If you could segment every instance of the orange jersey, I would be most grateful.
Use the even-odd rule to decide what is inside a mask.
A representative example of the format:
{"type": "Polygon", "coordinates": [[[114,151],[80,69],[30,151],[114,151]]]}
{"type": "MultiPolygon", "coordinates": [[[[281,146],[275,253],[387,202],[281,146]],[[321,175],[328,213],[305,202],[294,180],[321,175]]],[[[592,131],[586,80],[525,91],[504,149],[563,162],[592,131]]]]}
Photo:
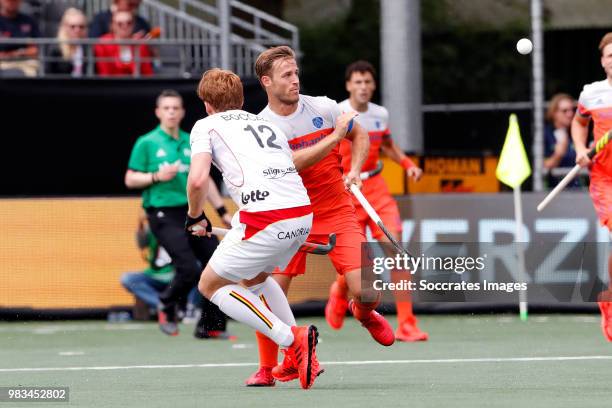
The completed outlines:
{"type": "MultiPolygon", "coordinates": [[[[359,112],[359,115],[354,119],[368,132],[370,143],[370,148],[366,159],[362,167],[362,171],[369,171],[375,169],[380,156],[380,148],[384,140],[390,137],[390,131],[388,127],[388,111],[382,106],[372,103],[368,103],[368,108],[366,112],[359,112]]],[[[345,174],[350,171],[351,165],[351,142],[345,139],[341,143],[340,148],[340,152],[342,156],[342,166],[345,174]]],[[[338,103],[343,112],[354,111],[348,99],[338,103]]]]}
{"type": "Polygon", "coordinates": [[[609,176],[604,173],[592,173],[591,177],[591,181],[589,189],[590,193],[596,213],[601,224],[606,227],[612,232],[612,176],[609,176]]]}
{"type": "MultiPolygon", "coordinates": [[[[314,215],[312,234],[325,234],[351,229],[347,224],[354,223],[355,213],[351,198],[343,183],[340,151],[337,145],[330,153],[317,163],[299,172],[310,199],[314,215]]],[[[300,94],[296,111],[288,116],[277,115],[267,106],[259,115],[269,120],[279,127],[286,135],[291,149],[295,151],[311,146],[322,140],[334,130],[336,119],[341,113],[337,103],[326,97],[314,97],[300,94]]]]}
{"type": "MultiPolygon", "coordinates": [[[[583,90],[580,95],[578,105],[578,113],[585,118],[592,118],[594,125],[593,132],[596,143],[606,132],[612,129],[612,85],[606,80],[594,82],[584,86],[583,90]]],[[[591,170],[593,174],[603,173],[612,178],[612,155],[610,147],[607,147],[595,157],[595,161],[591,170]]]]}
{"type": "MultiPolygon", "coordinates": [[[[369,171],[375,168],[377,163],[380,158],[380,148],[383,142],[390,137],[390,131],[388,125],[388,111],[382,106],[372,103],[368,103],[368,108],[366,112],[360,112],[355,119],[368,133],[370,141],[370,149],[361,171],[369,171]]],[[[387,206],[393,206],[397,207],[381,175],[364,180],[362,190],[363,194],[374,207],[377,212],[382,210],[387,206]]],[[[345,174],[351,169],[351,143],[348,139],[341,142],[340,150],[342,154],[342,163],[345,174]]],[[[368,217],[357,199],[353,196],[353,203],[357,209],[358,218],[362,227],[366,226],[368,217]]],[[[339,104],[343,111],[348,111],[353,110],[348,99],[339,104]]],[[[398,229],[400,224],[394,214],[392,226],[394,230],[398,229]]]]}

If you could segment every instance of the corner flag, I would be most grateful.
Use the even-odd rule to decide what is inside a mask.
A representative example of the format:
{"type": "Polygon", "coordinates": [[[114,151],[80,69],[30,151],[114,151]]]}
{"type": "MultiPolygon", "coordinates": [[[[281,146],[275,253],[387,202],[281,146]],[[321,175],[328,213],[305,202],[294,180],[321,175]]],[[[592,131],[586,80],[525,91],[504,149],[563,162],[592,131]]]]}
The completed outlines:
{"type": "MultiPolygon", "coordinates": [[[[531,169],[525,149],[520,135],[520,131],[517,118],[515,114],[511,114],[509,120],[509,126],[496,171],[496,177],[503,183],[513,188],[515,220],[516,229],[515,238],[515,242],[523,242],[522,233],[523,224],[521,192],[521,185],[531,174],[531,169]]],[[[525,282],[525,264],[523,248],[521,245],[517,245],[517,264],[519,272],[518,277],[518,281],[525,282]]],[[[519,291],[519,303],[520,319],[526,322],[528,312],[527,299],[527,295],[526,291],[519,291]]]]}
{"type": "Polygon", "coordinates": [[[500,156],[496,172],[496,177],[503,183],[513,188],[520,186],[531,174],[531,168],[521,137],[517,118],[515,114],[510,114],[509,126],[504,144],[500,156]]]}

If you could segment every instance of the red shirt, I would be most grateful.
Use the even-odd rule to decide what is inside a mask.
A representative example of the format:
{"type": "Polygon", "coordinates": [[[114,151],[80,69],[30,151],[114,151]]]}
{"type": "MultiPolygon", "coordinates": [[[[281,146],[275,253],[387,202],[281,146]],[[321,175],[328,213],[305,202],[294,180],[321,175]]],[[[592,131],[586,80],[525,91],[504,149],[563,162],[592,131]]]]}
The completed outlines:
{"type": "MultiPolygon", "coordinates": [[[[117,44],[101,42],[94,46],[94,52],[96,59],[96,66],[98,74],[105,76],[120,76],[124,75],[133,76],[136,70],[135,63],[136,54],[141,59],[140,70],[140,75],[145,76],[149,76],[153,74],[153,69],[150,60],[152,54],[149,48],[144,44],[139,46],[133,45],[127,46],[120,46],[117,44]],[[121,58],[121,47],[131,50],[131,55],[123,61],[121,58]],[[104,58],[101,60],[97,59],[104,58]]],[[[109,33],[99,38],[104,41],[112,40],[115,38],[113,34],[109,33]]]]}

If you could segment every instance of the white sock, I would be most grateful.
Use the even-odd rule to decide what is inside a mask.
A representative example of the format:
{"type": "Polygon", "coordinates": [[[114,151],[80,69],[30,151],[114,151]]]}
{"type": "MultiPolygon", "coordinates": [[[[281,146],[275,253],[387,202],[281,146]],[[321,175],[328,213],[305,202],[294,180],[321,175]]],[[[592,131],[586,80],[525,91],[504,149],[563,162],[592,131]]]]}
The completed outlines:
{"type": "Polygon", "coordinates": [[[288,301],[280,285],[270,276],[262,283],[247,288],[254,294],[279,318],[286,324],[290,326],[296,326],[296,321],[288,302],[288,301]]]}
{"type": "Polygon", "coordinates": [[[293,342],[294,338],[290,327],[269,310],[261,300],[248,290],[236,284],[229,284],[217,290],[209,300],[215,304],[227,315],[235,320],[239,321],[264,334],[282,347],[289,347],[293,342]]]}

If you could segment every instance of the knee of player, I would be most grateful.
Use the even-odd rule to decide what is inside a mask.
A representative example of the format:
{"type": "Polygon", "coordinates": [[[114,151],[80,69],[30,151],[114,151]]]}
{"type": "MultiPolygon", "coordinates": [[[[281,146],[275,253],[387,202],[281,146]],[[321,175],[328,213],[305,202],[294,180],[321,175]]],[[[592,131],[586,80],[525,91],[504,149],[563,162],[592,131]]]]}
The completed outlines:
{"type": "Polygon", "coordinates": [[[216,273],[207,266],[201,275],[198,284],[198,289],[201,294],[205,297],[210,300],[218,289],[223,286],[224,286],[224,282],[221,282],[216,273]]]}
{"type": "Polygon", "coordinates": [[[214,293],[210,293],[212,289],[211,285],[204,279],[203,278],[204,275],[202,275],[198,283],[198,290],[202,295],[208,299],[210,299],[214,293]]]}

